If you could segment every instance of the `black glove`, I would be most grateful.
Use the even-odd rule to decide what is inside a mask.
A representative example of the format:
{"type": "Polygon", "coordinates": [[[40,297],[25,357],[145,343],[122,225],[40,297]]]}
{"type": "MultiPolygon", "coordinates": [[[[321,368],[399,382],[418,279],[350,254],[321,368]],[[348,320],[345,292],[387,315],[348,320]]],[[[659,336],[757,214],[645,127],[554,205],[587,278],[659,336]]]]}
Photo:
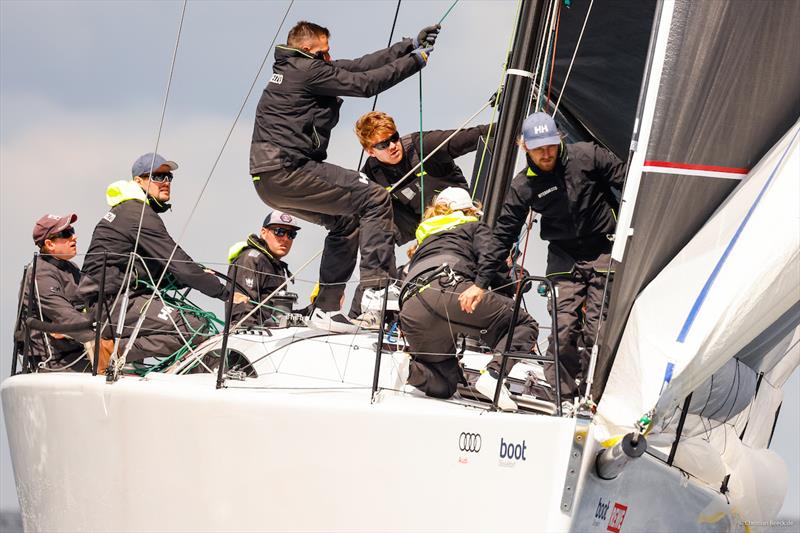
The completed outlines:
{"type": "Polygon", "coordinates": [[[416,48],[434,45],[439,32],[441,28],[441,24],[436,24],[436,25],[423,28],[419,33],[417,37],[414,38],[413,42],[414,48],[416,48]]]}
{"type": "Polygon", "coordinates": [[[498,99],[502,93],[502,88],[493,93],[488,100],[489,102],[490,107],[495,107],[498,103],[498,99]]]}
{"type": "Polygon", "coordinates": [[[426,47],[419,47],[413,50],[412,54],[417,61],[420,67],[424,67],[427,63],[429,55],[433,50],[433,46],[428,46],[426,47]]]}

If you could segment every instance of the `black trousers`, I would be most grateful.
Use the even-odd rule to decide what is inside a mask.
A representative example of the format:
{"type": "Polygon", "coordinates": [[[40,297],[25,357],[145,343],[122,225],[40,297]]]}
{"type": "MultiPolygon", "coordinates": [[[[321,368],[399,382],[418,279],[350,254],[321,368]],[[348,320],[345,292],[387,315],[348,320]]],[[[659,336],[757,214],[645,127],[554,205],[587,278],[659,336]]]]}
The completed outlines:
{"type": "MultiPolygon", "coordinates": [[[[458,336],[462,334],[479,338],[496,351],[504,351],[513,312],[513,299],[488,291],[472,315],[462,311],[458,301],[459,295],[474,284],[468,279],[449,286],[443,286],[444,277],[433,281],[429,287],[406,301],[400,312],[401,328],[405,336],[412,354],[408,383],[432,397],[449,398],[456,392],[457,385],[462,376],[456,357],[458,336]]],[[[511,346],[513,352],[530,352],[534,349],[538,333],[538,323],[524,311],[520,309],[511,346]]],[[[501,356],[496,355],[486,368],[500,371],[501,356]]]]}
{"type": "Polygon", "coordinates": [[[267,205],[287,212],[307,221],[324,226],[329,232],[325,240],[320,267],[320,291],[315,304],[325,311],[338,310],[345,287],[355,268],[357,250],[361,252],[360,274],[362,283],[368,288],[383,287],[394,265],[394,229],[390,198],[386,190],[357,172],[322,162],[310,161],[297,168],[282,168],[261,173],[253,178],[257,194],[267,205]]]}
{"type": "MultiPolygon", "coordinates": [[[[607,305],[603,305],[603,295],[606,282],[610,254],[601,254],[596,259],[576,262],[571,273],[563,274],[551,277],[557,292],[557,336],[559,349],[561,392],[563,399],[572,398],[580,393],[577,382],[586,378],[585,374],[600,323],[605,320],[607,313],[607,305]]],[[[551,385],[555,386],[555,371],[552,363],[546,363],[544,367],[546,378],[551,385]]],[[[553,336],[551,330],[547,355],[553,357],[553,336]]],[[[606,294],[606,301],[610,297],[611,286],[610,281],[606,294]]],[[[547,310],[551,310],[550,303],[547,310]]]]}

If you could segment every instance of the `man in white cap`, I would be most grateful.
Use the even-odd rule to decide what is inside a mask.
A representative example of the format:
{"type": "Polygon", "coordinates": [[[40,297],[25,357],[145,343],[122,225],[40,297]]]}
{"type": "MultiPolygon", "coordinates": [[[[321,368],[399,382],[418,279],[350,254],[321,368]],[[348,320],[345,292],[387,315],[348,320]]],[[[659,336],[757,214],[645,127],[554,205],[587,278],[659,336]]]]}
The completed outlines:
{"type": "MultiPolygon", "coordinates": [[[[481,215],[480,206],[474,204],[468,192],[458,187],[450,187],[443,190],[426,210],[416,233],[417,244],[401,294],[400,326],[408,342],[411,356],[395,355],[400,368],[398,386],[407,382],[432,397],[449,398],[455,393],[459,382],[466,384],[456,356],[458,336],[462,334],[479,339],[495,350],[496,355],[487,366],[475,386],[482,395],[492,399],[497,382],[488,371],[499,372],[501,361],[500,350],[504,350],[513,312],[513,300],[496,292],[489,292],[477,312],[465,313],[459,302],[459,295],[473,286],[475,278],[489,278],[495,288],[501,280],[494,271],[490,271],[485,256],[491,240],[491,229],[478,219],[481,215]]],[[[538,324],[522,309],[517,318],[511,351],[529,353],[534,350],[538,333],[538,324]]],[[[517,406],[506,389],[502,387],[498,406],[509,411],[517,406]]]]}
{"type": "MultiPolygon", "coordinates": [[[[581,393],[579,383],[586,378],[588,355],[595,343],[598,329],[606,309],[603,299],[607,279],[612,274],[610,254],[619,204],[615,190],[621,192],[625,174],[625,164],[610,151],[594,143],[583,142],[567,145],[563,143],[554,121],[547,113],[536,112],[524,121],[520,146],[526,152],[527,168],[519,173],[513,180],[500,215],[494,225],[492,242],[487,253],[489,273],[499,269],[516,241],[530,210],[540,214],[541,238],[549,242],[546,275],[553,280],[556,290],[558,329],[557,335],[561,366],[560,383],[562,398],[569,399],[581,393]],[[579,343],[586,349],[581,354],[579,343]]],[[[479,308],[491,281],[491,276],[477,276],[474,287],[461,295],[461,303],[467,313],[479,308]]],[[[556,386],[553,366],[545,364],[545,373],[551,385],[556,386]]],[[[554,341],[550,335],[548,353],[552,358],[554,341]]]]}
{"type": "MultiPolygon", "coordinates": [[[[282,260],[290,251],[300,228],[295,218],[287,213],[276,210],[267,215],[258,234],[250,234],[246,240],[234,244],[229,250],[228,260],[231,265],[227,274],[233,278],[233,264],[238,265],[235,281],[237,292],[246,296],[246,300],[233,305],[231,323],[235,324],[265,298],[271,294],[291,276],[287,263],[282,260]]],[[[267,302],[245,321],[245,325],[267,327],[276,326],[279,317],[273,312],[275,305],[271,302],[267,302]]]]}

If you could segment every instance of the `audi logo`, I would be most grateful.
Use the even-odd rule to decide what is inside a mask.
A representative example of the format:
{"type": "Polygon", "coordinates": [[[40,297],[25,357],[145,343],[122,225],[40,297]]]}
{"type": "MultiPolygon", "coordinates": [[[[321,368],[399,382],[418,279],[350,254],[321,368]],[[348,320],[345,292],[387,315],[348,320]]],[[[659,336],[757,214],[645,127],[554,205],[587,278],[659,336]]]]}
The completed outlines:
{"type": "Polygon", "coordinates": [[[459,450],[467,452],[479,452],[481,448],[482,442],[481,435],[477,433],[470,433],[462,432],[459,437],[459,450]]]}

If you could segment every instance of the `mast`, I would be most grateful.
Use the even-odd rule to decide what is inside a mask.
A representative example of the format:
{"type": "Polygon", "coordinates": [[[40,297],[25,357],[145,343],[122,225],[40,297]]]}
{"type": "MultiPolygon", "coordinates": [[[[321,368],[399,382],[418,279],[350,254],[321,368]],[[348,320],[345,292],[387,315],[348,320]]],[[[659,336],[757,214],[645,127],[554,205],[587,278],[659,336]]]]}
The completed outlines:
{"type": "Polygon", "coordinates": [[[510,59],[508,63],[507,76],[501,102],[501,112],[492,149],[493,154],[487,177],[484,197],[481,199],[485,207],[483,220],[491,226],[500,213],[509,185],[514,173],[514,165],[519,149],[516,142],[526,115],[532,87],[536,51],[541,38],[540,32],[545,0],[521,0],[522,4],[510,59]]]}

